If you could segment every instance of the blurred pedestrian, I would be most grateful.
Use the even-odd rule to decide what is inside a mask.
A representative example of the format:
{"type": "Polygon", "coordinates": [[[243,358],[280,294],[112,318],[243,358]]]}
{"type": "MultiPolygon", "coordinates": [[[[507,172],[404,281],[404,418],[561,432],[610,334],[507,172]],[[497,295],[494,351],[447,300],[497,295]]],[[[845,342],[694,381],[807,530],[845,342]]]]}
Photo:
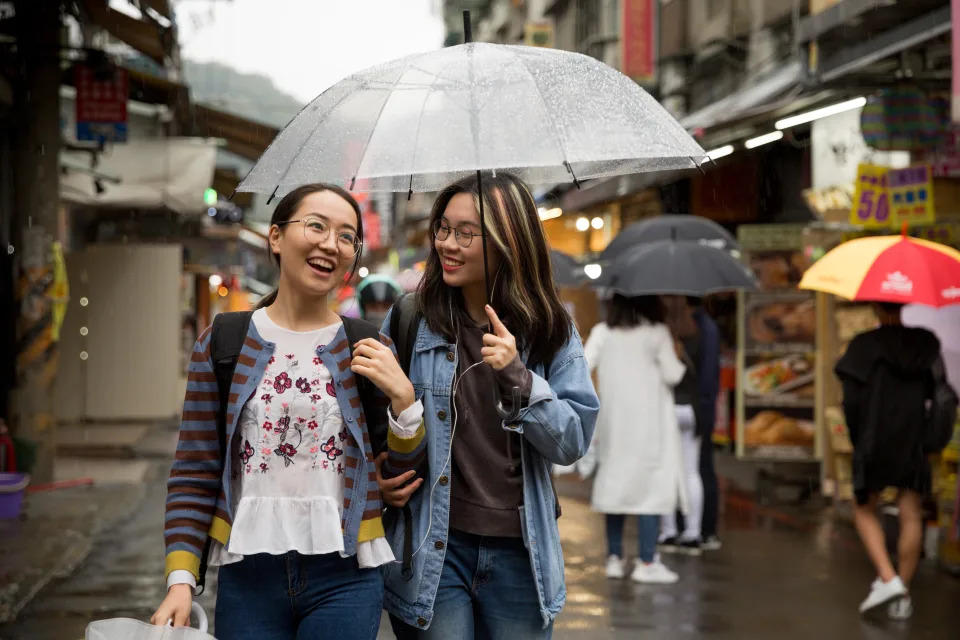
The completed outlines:
{"type": "MultiPolygon", "coordinates": [[[[548,246],[530,189],[514,176],[501,172],[483,180],[482,194],[473,176],[454,183],[439,193],[430,216],[434,243],[416,299],[420,317],[409,375],[423,401],[431,478],[428,491],[417,493],[409,503],[413,514],[413,545],[418,551],[412,575],[404,576],[400,566],[387,566],[385,602],[397,637],[437,639],[488,638],[506,640],[547,639],[565,600],[564,566],[557,523],[559,503],[550,479],[551,464],[573,464],[586,450],[592,437],[598,405],[579,337],[553,285],[548,246]],[[482,233],[487,235],[487,259],[492,289],[488,305],[482,233]],[[477,210],[481,197],[485,211],[485,230],[477,210]]],[[[387,528],[395,548],[403,543],[403,526],[387,528]]],[[[391,313],[403,313],[405,299],[391,313]]]]}
{"type": "Polygon", "coordinates": [[[701,344],[699,329],[686,298],[679,296],[663,296],[667,312],[667,325],[683,347],[681,356],[687,371],[674,389],[675,409],[681,436],[681,447],[685,485],[689,499],[689,512],[684,516],[674,511],[663,515],[659,547],[664,552],[699,556],[702,552],[702,533],[701,529],[704,489],[700,474],[701,433],[706,423],[701,413],[698,362],[700,358],[701,344]],[[678,529],[678,520],[682,520],[682,531],[678,529]]]}
{"type": "Polygon", "coordinates": [[[362,318],[378,326],[382,325],[394,303],[403,294],[403,290],[397,282],[388,276],[376,274],[371,274],[357,286],[356,297],[359,304],[360,312],[362,318]]]}
{"type": "Polygon", "coordinates": [[[596,369],[602,405],[594,443],[597,471],[593,486],[592,505],[595,510],[605,514],[608,546],[607,577],[616,579],[625,577],[627,565],[622,542],[625,515],[638,515],[639,551],[630,579],[643,583],[675,583],[679,577],[661,563],[656,549],[661,516],[672,513],[680,506],[685,513],[688,507],[684,486],[680,435],[672,389],[682,378],[686,369],[679,356],[684,351],[665,323],[665,309],[662,300],[655,296],[628,298],[616,294],[612,301],[607,321],[595,326],[584,348],[591,369],[596,369]]]}
{"type": "Polygon", "coordinates": [[[696,323],[699,336],[699,356],[697,364],[699,391],[697,419],[697,431],[701,444],[699,461],[700,475],[703,486],[703,508],[701,524],[702,549],[706,551],[718,550],[722,547],[718,534],[719,508],[719,488],[715,465],[715,455],[713,439],[713,433],[716,423],[716,415],[720,381],[720,332],[717,324],[704,307],[700,298],[689,297],[688,302],[693,310],[693,317],[696,323]]]}
{"type": "MultiPolygon", "coordinates": [[[[391,430],[401,435],[422,425],[422,412],[390,346],[370,337],[349,345],[343,320],[328,307],[328,298],[360,261],[363,240],[360,209],[353,197],[340,187],[318,184],[301,186],[282,198],[273,213],[267,242],[280,271],[278,286],[252,313],[224,315],[202,334],[193,349],[177,450],[168,485],[165,535],[168,594],[151,620],[156,624],[188,625],[194,588],[203,582],[206,566],[219,566],[215,627],[219,640],[321,638],[335,634],[339,639],[373,640],[378,633],[383,595],[382,565],[396,560],[384,532],[370,433],[389,420],[391,430]],[[382,390],[371,405],[356,376],[362,375],[382,390]],[[225,355],[236,363],[224,372],[225,355]]],[[[423,438],[422,427],[412,439],[388,438],[390,458],[415,447],[423,438]]],[[[420,485],[418,480],[408,487],[408,495],[420,485]]]]}
{"type": "Polygon", "coordinates": [[[843,408],[853,448],[853,483],[856,500],[855,519],[857,531],[878,574],[859,610],[862,614],[887,604],[890,617],[900,619],[911,617],[913,608],[909,588],[920,559],[923,532],[922,499],[931,489],[931,470],[922,446],[928,406],[933,399],[933,368],[940,356],[939,340],[926,329],[904,327],[901,321],[902,304],[878,303],[873,306],[881,326],[853,338],[835,370],[843,385],[843,408]],[[880,491],[888,487],[900,489],[898,502],[900,529],[896,569],[888,553],[883,529],[876,513],[880,491]]]}

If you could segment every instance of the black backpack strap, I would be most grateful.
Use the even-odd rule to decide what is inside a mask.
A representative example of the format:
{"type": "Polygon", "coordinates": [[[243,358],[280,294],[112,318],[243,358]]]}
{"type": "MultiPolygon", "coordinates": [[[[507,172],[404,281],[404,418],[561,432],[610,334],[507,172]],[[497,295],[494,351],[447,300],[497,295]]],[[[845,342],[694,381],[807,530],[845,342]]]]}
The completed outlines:
{"type": "Polygon", "coordinates": [[[403,371],[409,375],[411,362],[420,321],[420,316],[418,308],[418,302],[415,294],[408,293],[403,295],[396,301],[391,318],[390,331],[403,371]]]}
{"type": "MultiPolygon", "coordinates": [[[[227,434],[226,415],[229,402],[229,395],[235,367],[246,337],[253,311],[219,313],[213,320],[209,345],[218,391],[219,409],[217,413],[217,431],[221,463],[223,466],[227,453],[227,434]]],[[[203,592],[207,567],[212,539],[208,536],[201,559],[199,570],[198,594],[203,592]]]]}
{"type": "MultiPolygon", "coordinates": [[[[380,424],[373,419],[379,409],[376,399],[376,392],[370,380],[363,376],[357,375],[356,377],[361,404],[365,417],[374,457],[386,450],[386,424],[380,424]]],[[[362,319],[343,317],[344,328],[352,357],[354,346],[359,341],[365,339],[371,339],[379,341],[380,331],[374,324],[362,319]]]]}

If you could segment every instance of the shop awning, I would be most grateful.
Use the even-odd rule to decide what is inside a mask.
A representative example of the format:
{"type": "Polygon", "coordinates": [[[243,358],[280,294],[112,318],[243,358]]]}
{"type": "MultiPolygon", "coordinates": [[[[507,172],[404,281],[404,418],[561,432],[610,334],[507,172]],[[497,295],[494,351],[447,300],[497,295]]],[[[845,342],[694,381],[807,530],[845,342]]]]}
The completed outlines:
{"type": "Polygon", "coordinates": [[[97,160],[96,166],[91,166],[91,151],[60,151],[60,162],[63,173],[60,180],[60,194],[63,201],[76,204],[113,208],[165,208],[183,215],[197,215],[205,211],[204,192],[213,182],[217,145],[215,140],[199,138],[140,139],[109,146],[105,151],[96,154],[97,160]]]}
{"type": "Polygon", "coordinates": [[[779,67],[738,92],[717,101],[684,117],[680,121],[683,127],[689,131],[714,127],[736,120],[746,113],[774,100],[791,89],[800,85],[803,79],[803,67],[798,60],[779,67]]]}
{"type": "Polygon", "coordinates": [[[201,136],[221,138],[226,141],[227,150],[250,160],[257,160],[266,149],[279,132],[277,128],[205,106],[201,105],[195,105],[193,110],[194,120],[194,133],[201,136]]]}
{"type": "MultiPolygon", "coordinates": [[[[170,50],[174,35],[171,29],[163,27],[151,21],[142,21],[110,8],[105,0],[82,0],[81,4],[94,23],[101,27],[115,37],[162,65],[170,50]]],[[[155,3],[164,9],[161,2],[150,2],[151,8],[155,3]]],[[[165,7],[168,15],[170,7],[165,7]]]]}

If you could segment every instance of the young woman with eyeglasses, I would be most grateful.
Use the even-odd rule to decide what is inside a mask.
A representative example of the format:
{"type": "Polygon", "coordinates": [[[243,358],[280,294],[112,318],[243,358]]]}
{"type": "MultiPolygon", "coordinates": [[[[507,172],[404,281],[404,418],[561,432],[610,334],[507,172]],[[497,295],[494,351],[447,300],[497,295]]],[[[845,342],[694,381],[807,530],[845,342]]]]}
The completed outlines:
{"type": "MultiPolygon", "coordinates": [[[[559,507],[549,474],[553,464],[569,465],[584,454],[591,439],[599,403],[590,380],[579,337],[553,286],[549,251],[533,197],[527,187],[513,175],[500,173],[483,181],[482,193],[473,177],[452,184],[439,194],[430,217],[434,243],[416,299],[420,317],[409,375],[424,413],[430,480],[411,499],[414,556],[412,576],[393,563],[385,567],[385,604],[399,638],[548,638],[565,598],[563,558],[557,525],[559,507]],[[485,280],[482,230],[478,210],[481,197],[484,203],[492,302],[488,305],[485,280]]],[[[395,551],[403,548],[404,526],[388,524],[388,536],[395,551]]],[[[405,496],[395,500],[391,485],[382,487],[387,504],[403,504],[405,496]]],[[[389,332],[389,316],[382,332],[389,332]]]]}
{"type": "Polygon", "coordinates": [[[191,362],[178,446],[168,486],[165,534],[168,594],[152,619],[156,624],[187,624],[195,586],[203,579],[204,560],[219,568],[215,630],[219,640],[294,640],[337,636],[341,640],[373,640],[378,632],[384,589],[380,567],[396,559],[384,536],[375,465],[369,438],[372,425],[388,420],[386,404],[389,399],[392,430],[414,434],[407,440],[394,436],[387,444],[405,449],[416,447],[423,435],[420,406],[386,339],[360,341],[351,352],[341,318],[328,307],[328,297],[358,265],[363,243],[360,207],[350,194],[336,186],[316,184],[299,187],[281,199],[274,212],[269,233],[269,249],[279,269],[278,287],[253,312],[231,382],[225,415],[219,407],[213,332],[208,328],[196,343],[191,362]],[[384,409],[376,415],[365,415],[359,398],[356,374],[365,376],[382,390],[384,409]],[[226,426],[226,455],[222,457],[217,422],[226,426]]]}

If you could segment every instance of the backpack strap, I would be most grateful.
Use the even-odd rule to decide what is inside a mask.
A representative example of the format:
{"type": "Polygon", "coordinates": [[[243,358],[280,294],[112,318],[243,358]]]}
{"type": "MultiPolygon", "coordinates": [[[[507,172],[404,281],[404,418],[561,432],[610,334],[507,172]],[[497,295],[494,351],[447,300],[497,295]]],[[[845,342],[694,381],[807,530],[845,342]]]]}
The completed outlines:
{"type": "MultiPolygon", "coordinates": [[[[386,450],[386,431],[381,428],[386,425],[375,424],[372,418],[378,409],[375,389],[370,380],[363,376],[356,375],[357,387],[365,417],[374,457],[378,456],[382,451],[386,450]],[[376,429],[379,433],[374,433],[376,429]]],[[[344,328],[349,345],[350,353],[352,359],[354,346],[359,340],[367,339],[379,340],[379,329],[373,324],[365,320],[356,318],[342,317],[344,328]]]]}
{"type": "MultiPolygon", "coordinates": [[[[210,338],[210,350],[218,392],[217,431],[221,464],[223,464],[227,454],[226,432],[227,432],[226,418],[230,389],[237,361],[242,350],[252,316],[252,310],[242,312],[223,312],[214,317],[210,338]]],[[[205,579],[212,539],[208,535],[203,551],[199,568],[198,595],[204,591],[205,579]]]]}
{"type": "Polygon", "coordinates": [[[403,295],[396,301],[391,319],[390,334],[395,346],[401,366],[404,372],[409,376],[411,361],[420,321],[420,316],[416,294],[409,293],[403,295]]]}

